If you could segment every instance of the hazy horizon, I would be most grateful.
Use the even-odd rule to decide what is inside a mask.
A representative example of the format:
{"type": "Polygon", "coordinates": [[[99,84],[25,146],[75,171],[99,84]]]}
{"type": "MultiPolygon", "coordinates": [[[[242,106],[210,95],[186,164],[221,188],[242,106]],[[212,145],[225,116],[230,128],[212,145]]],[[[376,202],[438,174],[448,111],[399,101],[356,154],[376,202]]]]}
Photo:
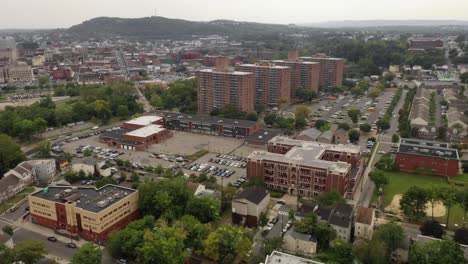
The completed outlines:
{"type": "Polygon", "coordinates": [[[288,24],[292,23],[297,24],[352,20],[468,20],[468,0],[415,0],[411,1],[395,0],[379,0],[377,5],[376,0],[329,0],[322,2],[307,0],[292,0],[288,1],[270,0],[248,0],[226,1],[204,0],[174,0],[170,2],[159,0],[136,0],[132,1],[124,0],[81,0],[79,5],[63,5],[55,0],[34,1],[30,0],[18,0],[14,1],[6,0],[8,2],[2,4],[2,8],[5,12],[0,17],[0,29],[29,29],[66,28],[90,19],[103,16],[129,18],[147,17],[156,15],[165,17],[199,21],[208,21],[220,19],[266,23],[288,24]]]}

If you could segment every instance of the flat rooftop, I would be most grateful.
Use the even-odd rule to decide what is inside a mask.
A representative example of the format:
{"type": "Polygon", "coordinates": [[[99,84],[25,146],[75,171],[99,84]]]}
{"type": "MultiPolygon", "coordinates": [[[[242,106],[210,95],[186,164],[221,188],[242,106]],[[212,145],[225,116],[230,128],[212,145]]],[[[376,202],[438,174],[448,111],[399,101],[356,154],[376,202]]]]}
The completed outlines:
{"type": "Polygon", "coordinates": [[[199,70],[199,72],[210,73],[222,74],[229,75],[242,75],[242,76],[246,75],[250,75],[252,74],[251,72],[233,71],[218,71],[214,69],[201,69],[203,70],[199,70]]]}
{"type": "Polygon", "coordinates": [[[255,126],[257,122],[256,121],[244,120],[231,119],[214,116],[191,114],[185,114],[173,112],[168,112],[160,111],[159,114],[163,115],[166,119],[166,121],[177,120],[184,122],[191,122],[197,124],[221,124],[225,126],[239,127],[248,128],[255,126]]]}
{"type": "Polygon", "coordinates": [[[266,257],[265,264],[323,264],[325,263],[315,261],[308,259],[292,255],[278,251],[273,251],[271,254],[266,257]]]}
{"type": "Polygon", "coordinates": [[[75,202],[75,206],[84,210],[97,213],[137,191],[136,190],[115,185],[108,184],[98,189],[90,187],[55,186],[49,186],[40,191],[34,192],[31,196],[47,200],[52,202],[65,204],[66,203],[71,203],[75,202]]]}
{"type": "Polygon", "coordinates": [[[152,124],[153,125],[148,125],[144,127],[131,131],[125,134],[127,136],[143,137],[147,137],[161,132],[165,130],[165,128],[160,125],[156,125],[152,124]]]}
{"type": "Polygon", "coordinates": [[[315,64],[319,64],[319,62],[303,61],[296,61],[280,60],[274,60],[271,62],[276,63],[293,64],[309,64],[307,65],[315,64]]]}
{"type": "Polygon", "coordinates": [[[325,150],[340,152],[351,153],[357,154],[361,152],[360,146],[336,144],[330,144],[317,142],[305,141],[296,139],[292,139],[288,137],[284,136],[276,136],[271,139],[268,143],[277,144],[281,144],[306,148],[321,148],[325,150]]]}
{"type": "Polygon", "coordinates": [[[286,66],[282,66],[273,64],[269,65],[255,64],[241,64],[240,67],[247,67],[260,68],[264,68],[281,69],[287,69],[290,67],[286,66]]]}
{"type": "Polygon", "coordinates": [[[427,141],[415,139],[410,139],[402,138],[399,145],[398,153],[416,155],[436,158],[447,159],[459,160],[458,149],[450,148],[448,143],[446,142],[427,141]]]}
{"type": "Polygon", "coordinates": [[[317,149],[302,149],[299,147],[295,147],[285,154],[272,153],[265,151],[255,151],[251,153],[248,157],[249,159],[258,160],[275,161],[273,162],[288,163],[295,164],[314,168],[326,170],[331,172],[340,173],[346,173],[351,170],[352,165],[345,162],[337,162],[318,159],[318,158],[323,150],[317,149]]]}
{"type": "Polygon", "coordinates": [[[135,125],[146,126],[158,121],[162,120],[162,117],[154,115],[146,115],[148,116],[143,116],[124,122],[127,124],[135,125]]]}

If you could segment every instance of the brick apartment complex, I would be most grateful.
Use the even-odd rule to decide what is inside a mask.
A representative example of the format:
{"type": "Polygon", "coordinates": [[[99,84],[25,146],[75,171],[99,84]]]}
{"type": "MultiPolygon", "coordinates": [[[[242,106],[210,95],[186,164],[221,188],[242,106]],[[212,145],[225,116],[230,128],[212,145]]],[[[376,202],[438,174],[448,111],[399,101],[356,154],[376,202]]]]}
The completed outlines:
{"type": "Polygon", "coordinates": [[[289,67],[276,65],[265,62],[258,64],[244,64],[240,65],[239,70],[245,72],[250,72],[254,74],[255,81],[255,102],[254,102],[256,109],[263,107],[264,109],[277,106],[281,103],[289,103],[290,99],[291,81],[291,70],[289,67]]]}
{"type": "Polygon", "coordinates": [[[304,61],[313,62],[318,62],[320,69],[319,82],[319,86],[324,89],[337,86],[341,86],[343,81],[344,67],[344,59],[340,58],[335,58],[329,57],[324,54],[317,54],[311,57],[301,57],[300,59],[304,61]]]}
{"type": "Polygon", "coordinates": [[[399,170],[410,172],[419,172],[439,175],[456,176],[461,174],[461,161],[457,150],[449,147],[449,144],[444,142],[428,141],[413,139],[401,139],[395,160],[399,170]]]}
{"type": "Polygon", "coordinates": [[[255,89],[254,80],[254,74],[249,72],[232,71],[229,67],[229,62],[228,58],[222,57],[216,57],[215,68],[213,69],[204,69],[196,72],[197,85],[198,107],[198,113],[203,114],[209,114],[215,109],[220,110],[227,105],[232,105],[237,111],[249,113],[255,111],[254,106],[255,89]]]}
{"type": "Polygon", "coordinates": [[[273,61],[275,64],[289,67],[291,72],[291,85],[290,92],[291,98],[297,98],[296,94],[297,90],[303,88],[310,89],[318,94],[319,89],[320,67],[319,63],[313,62],[300,61],[298,58],[298,51],[290,51],[288,56],[288,60],[277,60],[273,61]]]}
{"type": "Polygon", "coordinates": [[[87,240],[94,241],[102,241],[106,240],[111,232],[122,229],[139,216],[138,207],[138,191],[133,189],[123,187],[114,185],[107,185],[99,189],[84,187],[54,186],[50,186],[40,191],[35,192],[28,197],[32,222],[58,231],[65,231],[72,235],[77,235],[87,240]]]}
{"type": "Polygon", "coordinates": [[[417,50],[434,49],[440,49],[444,48],[444,41],[438,38],[410,38],[409,41],[409,49],[417,50]]]}
{"type": "Polygon", "coordinates": [[[311,197],[318,197],[320,193],[335,190],[344,195],[349,195],[353,193],[354,185],[356,178],[360,173],[360,163],[361,153],[359,147],[344,145],[334,145],[290,139],[286,137],[278,136],[271,139],[268,143],[268,152],[264,151],[255,151],[248,157],[247,166],[247,176],[261,178],[269,189],[284,191],[290,194],[311,197]]]}
{"type": "Polygon", "coordinates": [[[146,116],[142,116],[132,120],[123,123],[121,129],[112,129],[100,135],[99,140],[109,146],[114,147],[131,150],[142,151],[146,150],[148,146],[162,142],[168,138],[172,137],[172,133],[170,131],[163,127],[163,118],[159,116],[150,115],[146,116]]]}
{"type": "Polygon", "coordinates": [[[21,82],[29,82],[33,80],[33,74],[32,69],[29,65],[23,64],[12,64],[10,65],[0,66],[0,83],[21,82]]]}
{"type": "Polygon", "coordinates": [[[213,116],[197,115],[184,114],[171,112],[158,112],[158,115],[162,116],[164,127],[171,130],[176,130],[194,133],[241,138],[252,135],[259,130],[259,124],[255,121],[230,119],[213,116]]]}

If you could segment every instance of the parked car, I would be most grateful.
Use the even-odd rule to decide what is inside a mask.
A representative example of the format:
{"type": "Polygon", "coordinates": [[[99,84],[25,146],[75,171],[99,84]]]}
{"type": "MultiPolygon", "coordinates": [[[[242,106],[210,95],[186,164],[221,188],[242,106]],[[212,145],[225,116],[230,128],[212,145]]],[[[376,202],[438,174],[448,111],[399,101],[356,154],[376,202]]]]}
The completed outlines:
{"type": "Polygon", "coordinates": [[[68,243],[65,245],[69,248],[73,249],[77,248],[76,244],[75,244],[71,242],[69,243],[68,243]]]}
{"type": "Polygon", "coordinates": [[[57,238],[53,236],[49,236],[48,238],[47,236],[47,240],[52,242],[56,242],[57,240],[57,238]]]}

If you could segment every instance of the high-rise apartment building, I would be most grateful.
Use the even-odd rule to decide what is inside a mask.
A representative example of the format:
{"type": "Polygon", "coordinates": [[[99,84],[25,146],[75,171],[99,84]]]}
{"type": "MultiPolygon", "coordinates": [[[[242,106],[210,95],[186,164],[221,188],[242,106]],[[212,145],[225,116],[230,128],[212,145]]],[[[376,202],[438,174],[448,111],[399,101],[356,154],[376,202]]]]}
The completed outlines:
{"type": "Polygon", "coordinates": [[[229,68],[227,59],[221,57],[216,60],[215,69],[205,69],[201,70],[196,73],[197,82],[198,110],[199,114],[210,114],[214,109],[221,110],[227,105],[232,105],[237,111],[249,113],[254,111],[254,99],[255,93],[254,78],[254,74],[249,72],[234,71],[229,68]]]}
{"type": "Polygon", "coordinates": [[[291,82],[290,89],[290,98],[297,98],[297,91],[302,88],[309,89],[314,92],[318,94],[319,86],[320,67],[319,63],[313,62],[307,62],[298,60],[299,54],[297,50],[293,50],[288,53],[288,60],[277,60],[273,61],[276,65],[285,66],[290,68],[291,75],[290,82],[291,82]]]}
{"type": "Polygon", "coordinates": [[[344,65],[344,59],[340,58],[335,58],[329,57],[324,54],[320,53],[310,57],[299,57],[303,61],[314,62],[318,62],[320,66],[319,84],[322,89],[325,89],[337,86],[341,86],[343,81],[344,65]]]}
{"type": "Polygon", "coordinates": [[[289,67],[272,64],[265,62],[258,64],[240,64],[239,71],[250,72],[254,74],[255,90],[255,108],[257,109],[275,107],[282,103],[289,103],[290,99],[291,81],[291,70],[289,67]]]}

